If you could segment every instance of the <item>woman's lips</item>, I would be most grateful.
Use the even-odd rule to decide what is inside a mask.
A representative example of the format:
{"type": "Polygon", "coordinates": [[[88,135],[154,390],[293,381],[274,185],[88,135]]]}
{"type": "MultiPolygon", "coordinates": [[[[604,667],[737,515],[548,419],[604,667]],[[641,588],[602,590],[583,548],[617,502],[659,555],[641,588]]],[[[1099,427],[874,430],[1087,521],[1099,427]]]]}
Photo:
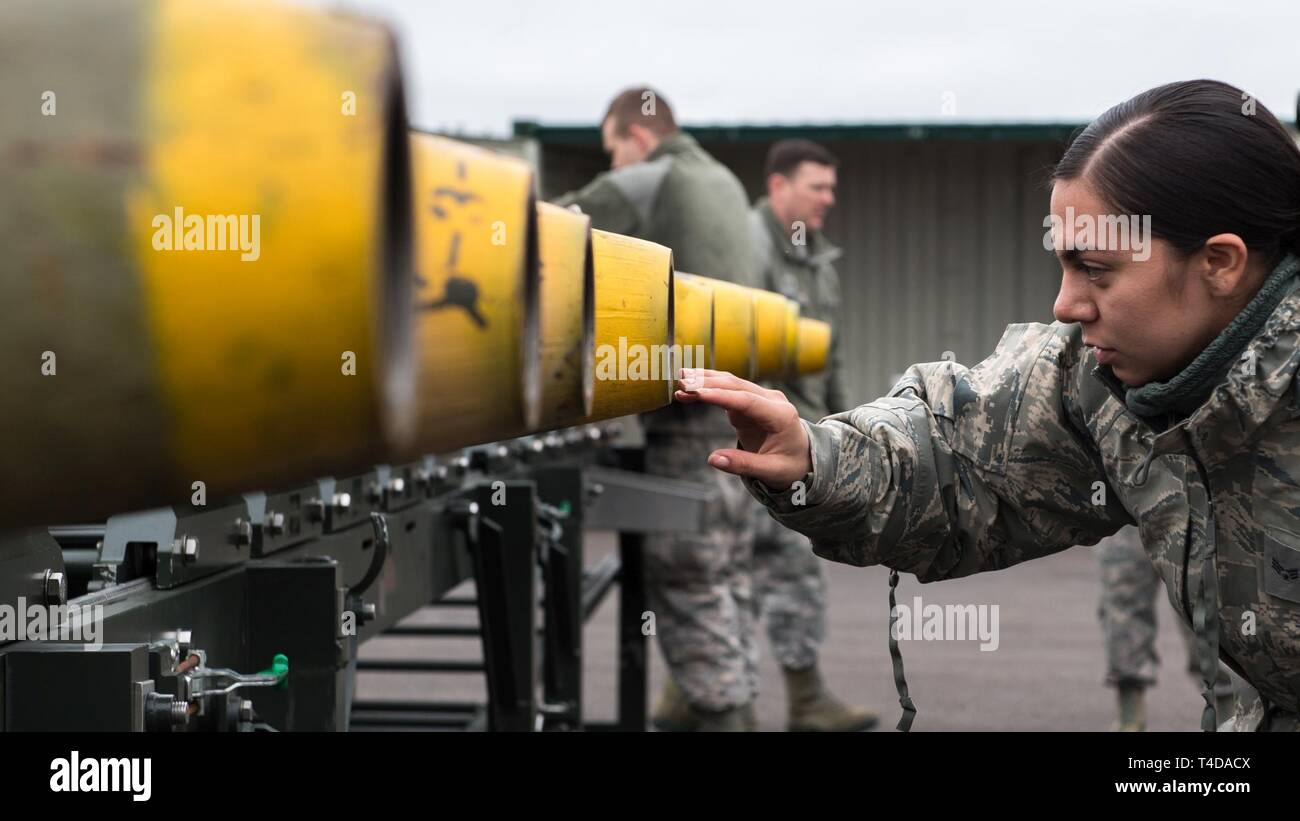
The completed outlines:
{"type": "Polygon", "coordinates": [[[1116,355],[1116,351],[1110,348],[1106,348],[1094,345],[1089,346],[1093,351],[1097,362],[1102,365],[1110,364],[1114,359],[1116,355]]]}

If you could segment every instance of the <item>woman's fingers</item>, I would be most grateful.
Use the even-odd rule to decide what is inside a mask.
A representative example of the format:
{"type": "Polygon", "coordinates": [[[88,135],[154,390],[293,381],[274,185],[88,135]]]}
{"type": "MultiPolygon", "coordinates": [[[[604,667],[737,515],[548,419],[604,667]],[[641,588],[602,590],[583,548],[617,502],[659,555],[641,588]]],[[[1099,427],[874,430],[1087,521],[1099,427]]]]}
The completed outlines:
{"type": "Polygon", "coordinates": [[[680,373],[680,385],[685,390],[696,390],[700,388],[719,388],[749,392],[768,398],[776,398],[777,392],[766,389],[756,384],[736,376],[728,372],[705,369],[682,369],[680,373]]]}
{"type": "Polygon", "coordinates": [[[736,413],[765,430],[779,431],[792,424],[797,424],[797,414],[792,405],[775,401],[751,392],[720,388],[701,388],[693,392],[696,401],[714,405],[736,413]]]}
{"type": "Polygon", "coordinates": [[[766,389],[726,372],[703,369],[682,369],[681,390],[675,391],[674,396],[679,402],[711,404],[726,410],[730,424],[736,429],[742,449],[725,449],[713,452],[708,459],[710,466],[728,473],[757,479],[775,491],[781,492],[810,469],[807,440],[794,407],[780,392],[766,389]]]}
{"type": "Polygon", "coordinates": [[[788,489],[792,482],[788,477],[794,475],[796,479],[803,476],[806,471],[801,470],[789,456],[780,454],[761,454],[735,449],[721,449],[709,454],[708,463],[714,468],[737,476],[753,478],[761,482],[774,492],[783,492],[788,489]]]}

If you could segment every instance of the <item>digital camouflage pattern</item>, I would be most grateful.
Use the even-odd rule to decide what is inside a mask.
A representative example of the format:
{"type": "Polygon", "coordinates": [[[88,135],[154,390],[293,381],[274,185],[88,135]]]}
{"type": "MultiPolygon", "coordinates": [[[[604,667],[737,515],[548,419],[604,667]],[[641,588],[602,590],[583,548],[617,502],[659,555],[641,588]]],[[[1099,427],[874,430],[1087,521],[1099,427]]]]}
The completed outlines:
{"type": "MultiPolygon", "coordinates": [[[[767,198],[763,197],[748,214],[760,286],[799,303],[801,316],[826,321],[832,326],[831,347],[825,371],[769,385],[782,391],[805,419],[815,420],[846,408],[840,335],[842,307],[840,283],[834,264],[842,252],[818,231],[807,231],[800,246],[794,243],[794,228],[779,224],[767,198]]],[[[756,508],[755,542],[753,559],[755,599],[760,615],[765,614],[767,630],[776,660],[786,669],[803,670],[816,665],[825,634],[826,584],[820,563],[811,552],[806,537],[778,525],[760,508],[756,508]]]]}
{"type": "MultiPolygon", "coordinates": [[[[756,616],[764,618],[774,657],[783,668],[790,670],[804,670],[817,665],[819,651],[826,635],[826,582],[821,564],[811,550],[807,537],[779,525],[761,508],[755,508],[753,575],[756,616]]],[[[725,446],[734,447],[734,440],[729,440],[725,446]]],[[[753,507],[752,500],[746,498],[746,503],[753,507]]]]}
{"type": "Polygon", "coordinates": [[[750,704],[758,690],[758,652],[755,640],[754,601],[750,565],[753,536],[752,502],[738,478],[712,469],[702,457],[715,448],[734,446],[734,438],[685,437],[651,437],[646,447],[646,473],[700,483],[718,492],[718,501],[708,507],[703,531],[647,534],[644,551],[647,599],[655,618],[656,631],[669,671],[688,701],[697,708],[715,712],[750,704]]]}
{"type": "Polygon", "coordinates": [[[1102,582],[1098,613],[1105,645],[1106,661],[1105,683],[1110,686],[1138,686],[1144,688],[1155,684],[1159,663],[1156,647],[1157,624],[1156,613],[1156,597],[1159,587],[1159,576],[1142,546],[1136,528],[1127,526],[1114,535],[1103,539],[1097,546],[1102,582]]]}
{"type": "Polygon", "coordinates": [[[931,581],[999,569],[1079,544],[1092,545],[1127,524],[1138,522],[1144,547],[1165,584],[1173,607],[1211,651],[1203,679],[1215,680],[1215,655],[1255,687],[1265,703],[1269,727],[1295,727],[1300,704],[1300,381],[1294,379],[1300,358],[1300,296],[1293,287],[1206,402],[1183,421],[1159,433],[1127,410],[1122,387],[1085,347],[1078,324],[1010,325],[992,356],[973,368],[946,361],[912,366],[885,398],[807,426],[814,469],[808,477],[806,505],[794,505],[791,489],[775,495],[752,480],[748,486],[783,524],[809,535],[818,556],[857,565],[883,564],[931,581]]]}
{"type": "MultiPolygon", "coordinates": [[[[1106,684],[1112,686],[1135,686],[1144,688],[1155,684],[1159,660],[1156,650],[1157,622],[1156,603],[1160,585],[1160,578],[1142,546],[1137,527],[1125,527],[1115,534],[1102,540],[1097,547],[1101,573],[1102,589],[1099,604],[1099,614],[1106,650],[1106,684]]],[[[1177,626],[1186,646],[1188,672],[1199,679],[1200,673],[1195,635],[1187,625],[1178,621],[1177,626]]],[[[1215,686],[1216,698],[1232,696],[1232,684],[1227,670],[1221,664],[1215,686]]]]}

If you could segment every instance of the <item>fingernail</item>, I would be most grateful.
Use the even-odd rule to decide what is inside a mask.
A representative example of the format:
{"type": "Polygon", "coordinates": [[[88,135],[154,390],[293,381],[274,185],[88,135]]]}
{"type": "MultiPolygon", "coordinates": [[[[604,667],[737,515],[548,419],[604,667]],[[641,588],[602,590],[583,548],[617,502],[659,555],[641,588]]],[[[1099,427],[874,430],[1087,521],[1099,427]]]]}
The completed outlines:
{"type": "Polygon", "coordinates": [[[709,463],[719,468],[725,468],[729,466],[730,460],[724,456],[719,455],[711,458],[709,463]]]}
{"type": "Polygon", "coordinates": [[[695,390],[699,388],[702,381],[694,377],[690,377],[682,379],[682,386],[684,390],[695,390]]]}

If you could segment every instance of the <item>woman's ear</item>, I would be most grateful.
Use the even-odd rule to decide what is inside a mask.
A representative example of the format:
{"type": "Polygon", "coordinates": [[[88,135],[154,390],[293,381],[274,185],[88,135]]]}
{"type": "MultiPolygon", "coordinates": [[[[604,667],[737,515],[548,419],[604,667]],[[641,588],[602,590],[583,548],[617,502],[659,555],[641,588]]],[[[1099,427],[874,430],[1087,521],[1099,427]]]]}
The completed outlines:
{"type": "Polygon", "coordinates": [[[1193,258],[1193,264],[1212,297],[1223,299],[1235,299],[1252,296],[1258,285],[1253,267],[1247,263],[1250,258],[1244,241],[1236,234],[1226,233],[1211,236],[1193,258]]]}

